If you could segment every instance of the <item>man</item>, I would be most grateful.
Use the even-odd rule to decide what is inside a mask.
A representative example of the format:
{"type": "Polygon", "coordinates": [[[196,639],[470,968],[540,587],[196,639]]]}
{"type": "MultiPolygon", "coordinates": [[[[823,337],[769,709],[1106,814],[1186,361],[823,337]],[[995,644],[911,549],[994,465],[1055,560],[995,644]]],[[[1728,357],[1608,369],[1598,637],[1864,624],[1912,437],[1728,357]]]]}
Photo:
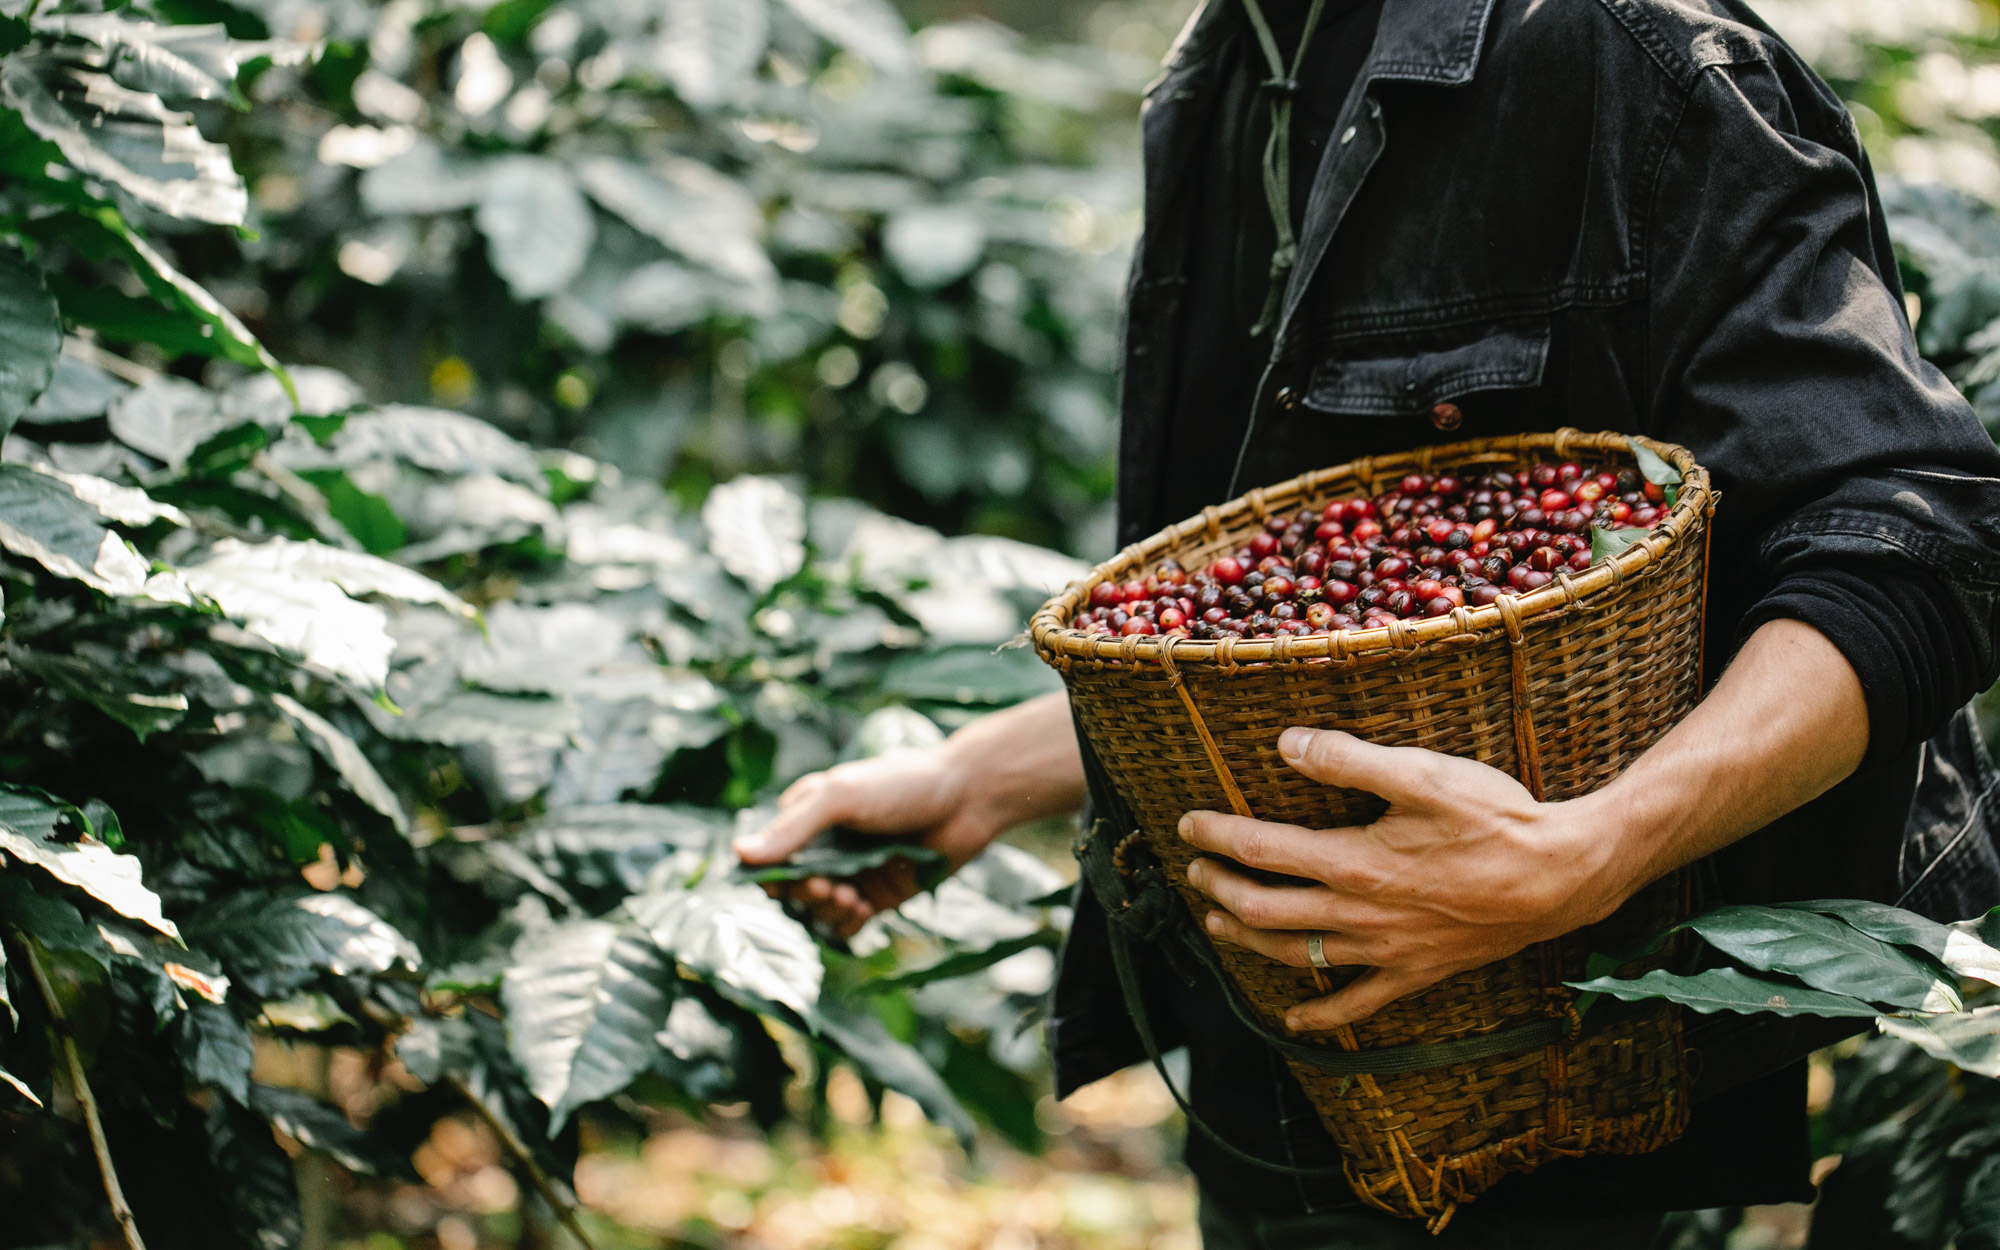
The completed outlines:
{"type": "MultiPolygon", "coordinates": [[[[1147,225],[1129,288],[1119,501],[1122,542],[1251,487],[1362,455],[1562,424],[1642,433],[1691,447],[1723,493],[1712,536],[1707,671],[1721,674],[1697,709],[1611,786],[1568,803],[1536,803],[1514,780],[1480,764],[1297,727],[1276,744],[1285,763],[1320,781],[1374,791],[1392,806],[1369,828],[1313,832],[1194,812],[1182,834],[1217,857],[1196,865],[1210,934],[1297,963],[1317,932],[1330,960],[1372,970],[1289,1021],[1308,1033],[1357,1019],[1410,991],[1597,919],[1662,872],[1700,860],[1714,898],[1748,902],[1858,895],[1957,919],[2000,899],[2000,865],[1981,818],[1995,776],[1961,706],[1994,677],[2000,458],[1957,393],[1917,355],[1871,175],[1851,121],[1835,96],[1737,0],[1210,0],[1180,39],[1144,115],[1147,225]],[[1317,889],[1272,890],[1228,861],[1314,878],[1317,889]]],[[[1647,1246],[1664,1210],[1808,1199],[1802,1055],[1829,1035],[1792,1022],[1689,1017],[1699,1076],[1688,1134],[1653,1155],[1560,1160],[1504,1181],[1459,1214],[1441,1239],[1358,1206],[1338,1181],[1304,1180],[1242,1164],[1196,1135],[1187,1147],[1211,1247],[1647,1246]]],[[[779,859],[827,826],[918,833],[960,863],[1013,823],[1079,806],[1087,767],[1058,696],[970,725],[936,750],[844,766],[798,783],[746,859],[779,859]]],[[[1152,1013],[1189,1050],[1193,1103],[1230,1143],[1280,1165],[1332,1165],[1333,1148],[1282,1062],[1240,1027],[1212,988],[1150,970],[1152,1013]]],[[[1103,914],[1083,897],[1065,956],[1050,1036],[1064,1093],[1141,1057],[1105,958],[1103,914]]],[[[889,869],[852,882],[808,882],[797,897],[827,923],[847,931],[909,895],[909,874],[889,869]]]]}

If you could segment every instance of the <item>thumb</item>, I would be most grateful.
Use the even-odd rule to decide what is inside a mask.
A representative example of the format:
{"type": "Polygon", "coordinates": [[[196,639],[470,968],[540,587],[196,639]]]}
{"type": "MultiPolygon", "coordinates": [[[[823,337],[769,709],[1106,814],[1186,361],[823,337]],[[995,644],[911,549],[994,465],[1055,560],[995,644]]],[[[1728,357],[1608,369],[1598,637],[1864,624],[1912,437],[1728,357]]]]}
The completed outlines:
{"type": "Polygon", "coordinates": [[[1284,731],[1277,746],[1282,759],[1297,772],[1324,784],[1368,792],[1399,805],[1421,805],[1439,787],[1436,775],[1439,756],[1421,749],[1378,746],[1346,732],[1295,726],[1284,731]]]}
{"type": "Polygon", "coordinates": [[[738,838],[733,845],[743,862],[754,864],[778,863],[787,859],[829,827],[848,822],[851,803],[847,787],[830,779],[824,774],[812,774],[794,783],[782,797],[780,810],[764,828],[738,838]]]}

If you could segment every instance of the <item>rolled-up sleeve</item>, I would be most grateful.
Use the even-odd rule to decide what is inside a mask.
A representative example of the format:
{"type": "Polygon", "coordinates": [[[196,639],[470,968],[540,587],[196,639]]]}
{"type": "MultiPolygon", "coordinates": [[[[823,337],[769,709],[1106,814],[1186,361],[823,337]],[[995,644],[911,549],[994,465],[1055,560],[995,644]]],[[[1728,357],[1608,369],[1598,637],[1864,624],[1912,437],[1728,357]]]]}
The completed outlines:
{"type": "Polygon", "coordinates": [[[1787,50],[1773,43],[1700,72],[1660,166],[1649,239],[1649,384],[1660,436],[1693,449],[1722,490],[1710,553],[1721,594],[1710,601],[1710,639],[1728,643],[1776,616],[1803,620],[1827,636],[1852,665],[1868,697],[1871,762],[1898,756],[1938,731],[1953,712],[1996,677],[1996,605],[2000,605],[2000,456],[1963,399],[1915,347],[1865,156],[1839,103],[1801,80],[1787,50]]]}

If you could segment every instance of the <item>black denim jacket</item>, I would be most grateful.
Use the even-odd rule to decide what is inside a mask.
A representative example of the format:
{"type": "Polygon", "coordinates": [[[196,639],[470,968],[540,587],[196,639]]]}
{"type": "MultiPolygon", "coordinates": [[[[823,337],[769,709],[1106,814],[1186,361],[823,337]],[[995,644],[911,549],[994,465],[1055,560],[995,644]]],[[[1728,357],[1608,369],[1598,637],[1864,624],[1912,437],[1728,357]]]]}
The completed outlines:
{"type": "MultiPolygon", "coordinates": [[[[1692,448],[1723,493],[1712,537],[1707,672],[1718,672],[1762,601],[1798,570],[1831,566],[1924,574],[1974,650],[1973,680],[1993,680],[2000,587],[2000,458],[1959,394],[1917,354],[1868,162],[1844,106],[1791,51],[1735,0],[1387,0],[1373,46],[1312,181],[1293,270],[1239,467],[1238,490],[1364,454],[1504,432],[1572,427],[1634,431],[1692,448]],[[1429,417],[1446,401],[1463,411],[1463,426],[1440,432],[1429,417]]],[[[1996,776],[1968,714],[1871,753],[1855,778],[1709,861],[1714,896],[1737,901],[1867,896],[1955,920],[2000,902],[2000,861],[1989,826],[1996,776]]],[[[1171,522],[1160,502],[1162,424],[1173,405],[1183,293],[1197,248],[1188,195],[1223,49],[1245,34],[1236,0],[1207,0],[1149,93],[1143,121],[1146,226],[1128,289],[1119,503],[1121,543],[1171,522]]],[[[1111,977],[1100,912],[1084,897],[1063,960],[1050,1031],[1063,1093],[1143,1058],[1111,977]]],[[[1775,1069],[1827,1038],[1815,1024],[1727,1016],[1690,1019],[1703,1097],[1775,1069]]]]}

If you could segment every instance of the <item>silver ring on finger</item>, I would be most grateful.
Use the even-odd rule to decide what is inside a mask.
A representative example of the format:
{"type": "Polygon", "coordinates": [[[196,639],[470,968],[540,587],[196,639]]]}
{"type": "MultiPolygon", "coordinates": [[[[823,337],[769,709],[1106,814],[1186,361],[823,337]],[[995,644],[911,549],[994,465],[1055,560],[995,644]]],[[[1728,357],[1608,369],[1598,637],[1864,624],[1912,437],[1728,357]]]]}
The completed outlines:
{"type": "Polygon", "coordinates": [[[1309,961],[1313,967],[1324,970],[1332,967],[1325,957],[1323,947],[1325,934],[1321,932],[1313,932],[1307,940],[1306,948],[1309,961]]]}

